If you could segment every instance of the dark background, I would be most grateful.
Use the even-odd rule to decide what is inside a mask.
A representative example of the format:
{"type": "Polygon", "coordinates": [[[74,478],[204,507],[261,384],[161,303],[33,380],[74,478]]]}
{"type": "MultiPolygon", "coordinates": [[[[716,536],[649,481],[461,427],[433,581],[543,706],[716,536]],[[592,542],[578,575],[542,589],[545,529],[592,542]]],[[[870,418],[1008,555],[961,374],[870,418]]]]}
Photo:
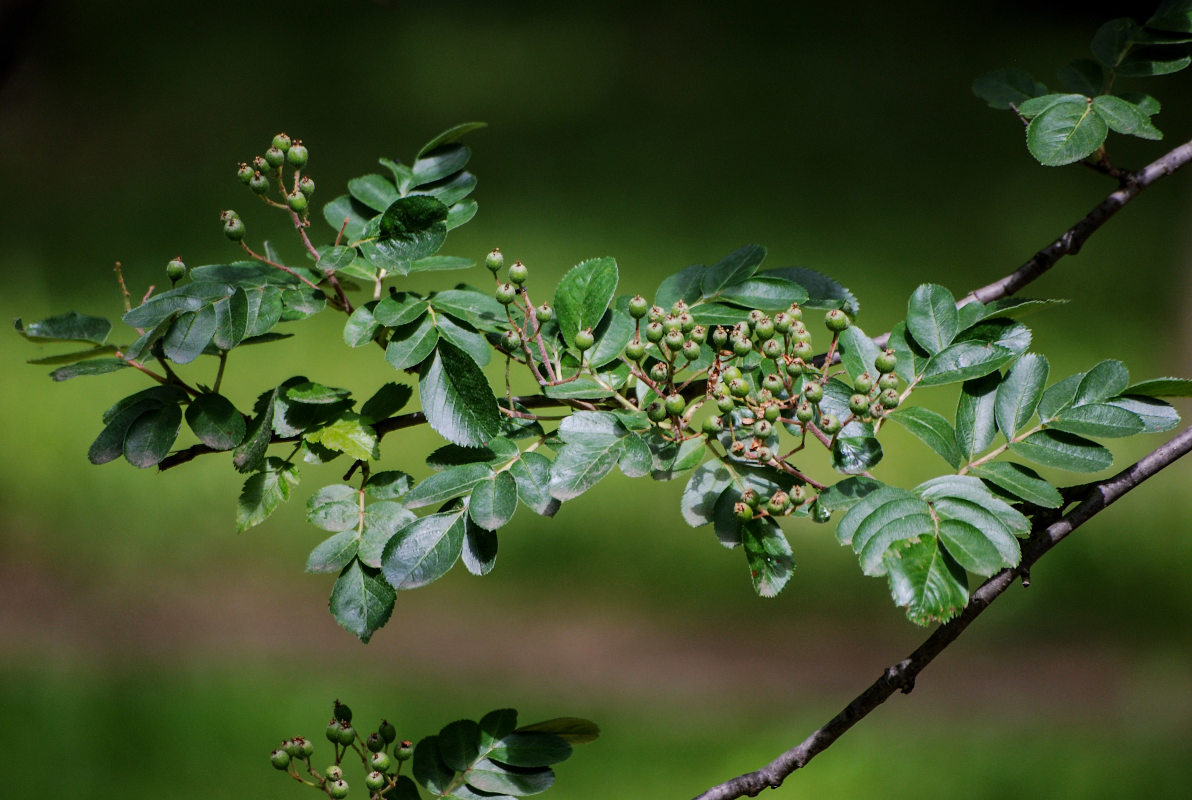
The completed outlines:
{"type": "MultiPolygon", "coordinates": [[[[922,281],[942,282],[958,294],[1006,274],[1096,204],[1113,185],[1087,169],[1038,167],[1026,152],[1019,122],[971,96],[971,79],[996,66],[1022,66],[1047,83],[1111,16],[1149,14],[1146,4],[750,4],[270,3],[56,3],[4,4],[0,53],[11,60],[0,93],[0,307],[8,317],[38,318],[69,309],[115,317],[120,307],[111,267],[120,260],[134,292],[163,281],[163,264],[177,254],[194,266],[235,257],[217,227],[220,208],[239,208],[255,241],[267,235],[295,259],[299,249],[235,180],[233,171],[283,129],[309,145],[318,206],[383,156],[407,159],[438,130],[474,118],[490,126],[470,136],[480,215],[450,237],[444,252],[478,257],[495,245],[527,263],[542,292],[571,265],[596,254],[617,256],[624,292],[650,293],[665,274],[756,240],[770,249],[769,265],[807,265],[836,276],[860,296],[863,328],[880,333],[904,315],[906,297],[922,281]]],[[[296,500],[261,528],[236,536],[231,522],[239,477],[219,458],[162,474],[85,463],[101,410],[142,384],[124,374],[55,385],[22,360],[51,352],[12,337],[4,348],[0,476],[0,758],[19,797],[51,797],[69,786],[80,797],[299,795],[265,758],[281,737],[319,734],[334,696],[354,704],[363,724],[384,714],[415,739],[454,719],[516,704],[526,720],[570,713],[598,719],[606,735],[560,769],[559,797],[684,797],[763,762],[798,741],[922,638],[823,527],[787,526],[800,569],[778,600],[754,598],[742,560],[676,514],[681,482],[661,486],[614,477],[546,523],[523,511],[502,539],[501,565],[483,580],[455,571],[434,586],[400,596],[393,621],[365,648],[325,615],[330,580],[300,574],[318,533],[302,520],[302,500],[337,472],[306,469],[296,500]]],[[[1186,781],[1186,740],[1192,732],[1192,666],[1188,469],[1180,464],[1072,537],[923,676],[916,692],[885,707],[774,796],[939,797],[1169,796],[1186,781]]],[[[1188,344],[1188,177],[1158,184],[1028,292],[1073,302],[1028,320],[1057,377],[1114,356],[1140,377],[1192,374],[1188,344]]],[[[230,367],[229,387],[242,407],[266,382],[300,372],[362,394],[394,376],[374,355],[339,346],[338,321],[326,315],[290,343],[230,367]]],[[[1162,100],[1167,145],[1109,139],[1115,162],[1137,167],[1192,136],[1188,72],[1136,84],[1162,100]]],[[[940,467],[919,443],[893,430],[878,477],[909,485],[940,467]]],[[[1142,439],[1115,446],[1120,466],[1158,443],[1142,439]]],[[[426,452],[434,437],[417,432],[404,452],[426,452]]]]}

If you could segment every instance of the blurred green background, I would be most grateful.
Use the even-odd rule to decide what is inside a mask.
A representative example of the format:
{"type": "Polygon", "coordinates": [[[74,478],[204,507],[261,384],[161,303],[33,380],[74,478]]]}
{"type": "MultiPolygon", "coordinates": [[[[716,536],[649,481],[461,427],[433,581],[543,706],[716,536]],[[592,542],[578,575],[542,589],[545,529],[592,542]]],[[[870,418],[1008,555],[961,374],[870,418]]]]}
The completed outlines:
{"type": "MultiPolygon", "coordinates": [[[[769,266],[807,265],[836,276],[861,297],[861,326],[876,334],[897,321],[918,282],[942,282],[958,294],[1006,274],[1097,203],[1112,186],[1089,170],[1040,168],[1027,156],[1018,123],[970,95],[971,78],[995,66],[1024,66],[1046,82],[1066,60],[1084,55],[1096,26],[1137,4],[1091,3],[710,4],[268,3],[8,3],[2,38],[15,66],[0,89],[0,311],[32,320],[70,309],[114,317],[120,306],[111,266],[121,260],[134,294],[164,280],[164,262],[180,253],[192,266],[236,257],[218,230],[218,210],[238,207],[255,242],[269,234],[294,259],[300,251],[232,174],[280,129],[306,141],[321,202],[384,156],[408,159],[432,134],[461,120],[484,119],[491,127],[472,136],[480,215],[450,237],[445,252],[478,257],[495,245],[529,265],[540,294],[571,265],[593,255],[616,255],[625,292],[650,293],[664,275],[756,240],[770,248],[769,266]]],[[[546,522],[523,510],[503,535],[500,567],[482,580],[457,569],[431,588],[401,595],[392,622],[366,647],[337,628],[324,609],[331,580],[300,574],[318,533],[302,521],[302,499],[343,470],[305,467],[298,498],[261,528],[236,536],[231,521],[240,479],[220,457],[161,474],[85,461],[103,407],[143,385],[127,373],[55,385],[23,360],[54,352],[9,336],[1,363],[4,458],[0,468],[0,756],[13,797],[302,797],[265,759],[281,737],[319,734],[335,696],[353,704],[362,726],[384,715],[415,739],[454,719],[513,704],[527,721],[566,713],[597,719],[605,735],[560,768],[559,798],[685,797],[764,762],[801,739],[924,637],[890,605],[884,583],[862,577],[826,527],[788,525],[800,570],[779,599],[754,598],[742,560],[676,514],[681,485],[611,479],[546,522]]],[[[913,695],[895,698],[773,797],[1172,797],[1187,781],[1187,741],[1192,732],[1192,613],[1189,466],[1181,463],[1077,533],[923,675],[913,695]]],[[[1073,301],[1029,321],[1056,377],[1119,356],[1140,377],[1192,374],[1187,321],[1190,174],[1160,183],[1028,293],[1073,301]]],[[[262,385],[298,373],[366,394],[394,376],[374,353],[341,347],[338,320],[326,314],[288,343],[231,361],[228,393],[244,408],[262,385]]],[[[908,485],[941,466],[919,443],[892,429],[878,477],[908,485]]],[[[1167,109],[1155,120],[1172,144],[1192,136],[1188,73],[1148,82],[1167,109]]],[[[424,432],[385,445],[390,464],[410,468],[435,439],[424,432]]],[[[1165,148],[1110,138],[1116,162],[1140,166],[1165,148]]],[[[1116,448],[1121,465],[1157,444],[1150,438],[1116,448]]]]}

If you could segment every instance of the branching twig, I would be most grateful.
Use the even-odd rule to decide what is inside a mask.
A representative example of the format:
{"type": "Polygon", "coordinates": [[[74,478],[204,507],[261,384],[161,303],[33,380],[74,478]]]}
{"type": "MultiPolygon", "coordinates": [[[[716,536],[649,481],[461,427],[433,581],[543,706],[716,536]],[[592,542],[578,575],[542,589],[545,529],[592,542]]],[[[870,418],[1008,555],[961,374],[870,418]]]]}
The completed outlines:
{"type": "Polygon", "coordinates": [[[764,767],[713,787],[697,796],[694,800],[723,800],[756,795],[767,788],[777,788],[791,774],[829,747],[848,730],[898,691],[909,694],[919,673],[942,652],[999,596],[1017,580],[1028,578],[1031,567],[1058,542],[1127,493],[1192,450],[1192,428],[1188,428],[1131,466],[1108,479],[1086,486],[1080,504],[1058,519],[1037,518],[1031,536],[1024,544],[1021,562],[1017,567],[1003,570],[989,579],[976,590],[959,616],[938,628],[908,657],[886,669],[880,677],[826,724],[814,732],[800,744],[782,754],[764,767]]]}

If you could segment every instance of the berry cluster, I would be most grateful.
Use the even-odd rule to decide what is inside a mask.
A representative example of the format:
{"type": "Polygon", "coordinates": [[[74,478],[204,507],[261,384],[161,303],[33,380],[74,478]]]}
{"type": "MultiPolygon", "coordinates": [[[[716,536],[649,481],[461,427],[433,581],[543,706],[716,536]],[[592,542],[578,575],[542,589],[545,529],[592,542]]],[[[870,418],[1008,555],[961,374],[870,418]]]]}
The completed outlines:
{"type": "Polygon", "coordinates": [[[325,731],[326,738],[334,747],[334,763],[319,772],[312,765],[314,743],[303,737],[295,737],[284,741],[270,755],[270,761],[276,769],[284,771],[297,781],[319,789],[335,800],[348,797],[350,787],[344,776],[342,762],[350,750],[357,752],[367,772],[363,782],[371,798],[377,800],[397,785],[403,763],[412,757],[413,746],[410,740],[398,741],[395,726],[383,719],[376,730],[363,738],[351,724],[352,713],[349,707],[336,701],[333,707],[333,716],[325,731]]]}
{"type": "MultiPolygon", "coordinates": [[[[271,206],[288,210],[294,214],[296,221],[306,226],[309,201],[315,189],[315,181],[301,173],[308,161],[308,151],[301,141],[290,137],[284,133],[277,133],[263,155],[256,156],[249,162],[241,162],[237,170],[237,177],[255,194],[271,206]],[[271,188],[275,188],[280,200],[268,198],[271,188]],[[293,170],[288,182],[285,173],[287,165],[293,170]]],[[[236,211],[229,210],[222,213],[225,235],[232,241],[239,242],[244,238],[245,228],[236,211]]]]}

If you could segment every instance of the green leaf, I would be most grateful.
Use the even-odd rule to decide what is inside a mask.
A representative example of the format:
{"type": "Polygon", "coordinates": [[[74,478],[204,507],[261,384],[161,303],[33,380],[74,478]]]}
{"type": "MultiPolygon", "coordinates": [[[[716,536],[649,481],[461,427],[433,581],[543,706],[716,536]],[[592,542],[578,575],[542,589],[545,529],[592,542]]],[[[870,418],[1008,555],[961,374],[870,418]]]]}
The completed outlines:
{"type": "Polygon", "coordinates": [[[189,363],[199,356],[212,341],[216,328],[216,313],[213,305],[206,305],[195,312],[183,313],[177,317],[166,333],[162,341],[165,356],[176,363],[181,364],[189,363]]]}
{"type": "Polygon", "coordinates": [[[877,439],[872,436],[838,436],[833,444],[832,453],[832,465],[835,470],[844,474],[855,474],[868,471],[880,461],[883,455],[881,446],[877,439]]]}
{"type": "Polygon", "coordinates": [[[575,336],[578,331],[589,328],[595,329],[609,306],[618,282],[618,269],[615,259],[608,257],[586,260],[569,270],[560,281],[555,294],[555,309],[559,329],[568,345],[574,346],[575,336]]]}
{"type": "Polygon", "coordinates": [[[701,293],[704,298],[712,298],[722,292],[727,287],[739,284],[754,275],[767,254],[765,248],[755,244],[751,244],[734,251],[717,263],[703,270],[701,281],[701,293]]]}
{"type": "Polygon", "coordinates": [[[998,386],[995,397],[995,418],[998,426],[1009,438],[1019,431],[1033,416],[1044,391],[1049,372],[1049,364],[1045,357],[1029,352],[1014,363],[998,386]]]}
{"type": "Polygon", "coordinates": [[[397,531],[416,520],[416,516],[399,503],[384,500],[369,505],[365,508],[363,518],[363,528],[357,556],[365,565],[379,569],[384,548],[397,531]]]}
{"type": "Polygon", "coordinates": [[[494,474],[475,485],[471,492],[468,506],[470,519],[478,526],[486,530],[495,530],[505,525],[513,516],[516,510],[518,499],[517,486],[514,478],[506,470],[494,474]]]}
{"type": "Polygon", "coordinates": [[[161,401],[142,397],[137,399],[125,398],[133,402],[109,410],[104,416],[105,427],[90,446],[88,456],[90,462],[97,465],[110,462],[118,458],[123,454],[125,438],[130,427],[142,414],[161,407],[161,401]]]}
{"type": "Polygon", "coordinates": [[[1168,377],[1146,380],[1128,386],[1121,394],[1153,397],[1187,397],[1192,396],[1192,380],[1183,378],[1172,378],[1168,377]]]}
{"type": "Polygon", "coordinates": [[[1074,406],[1101,402],[1125,392],[1129,384],[1129,373],[1122,361],[1106,360],[1097,364],[1082,376],[1071,401],[1074,406]]]}
{"type": "Polygon", "coordinates": [[[342,452],[358,460],[379,459],[378,441],[375,431],[361,419],[358,414],[351,412],[343,412],[335,419],[318,428],[305,433],[303,438],[332,450],[342,452]]]}
{"type": "MultiPolygon", "coordinates": [[[[836,535],[840,545],[858,547],[854,538],[858,529],[877,509],[889,503],[907,500],[919,500],[917,496],[904,489],[887,486],[880,486],[865,493],[858,500],[854,500],[846,513],[838,523],[836,535]]],[[[926,514],[926,506],[922,509],[926,514]]]]}
{"type": "Polygon", "coordinates": [[[586,360],[592,367],[599,368],[619,358],[623,352],[626,345],[633,338],[636,328],[634,320],[623,310],[609,309],[594,332],[597,342],[586,354],[586,360]]]}
{"type": "Polygon", "coordinates": [[[789,543],[778,524],[771,518],[755,518],[742,525],[742,543],[755,592],[762,597],[775,597],[788,582],[794,569],[793,555],[789,543]]]}
{"type": "Polygon", "coordinates": [[[383,574],[390,585],[399,590],[418,588],[442,577],[460,557],[466,528],[466,509],[462,508],[456,511],[429,515],[410,523],[398,531],[385,546],[381,560],[383,574]]]}
{"type": "Polygon", "coordinates": [[[349,529],[333,535],[316,546],[308,557],[305,569],[307,573],[315,574],[340,572],[357,554],[359,543],[359,533],[354,529],[349,529]]]}
{"type": "Polygon", "coordinates": [[[1111,95],[1102,95],[1094,98],[1093,107],[1096,113],[1103,119],[1110,129],[1125,135],[1131,135],[1150,140],[1160,140],[1164,136],[1152,123],[1149,117],[1138,108],[1122,98],[1111,95]]]}
{"type": "Polygon", "coordinates": [[[363,256],[377,267],[399,275],[407,274],[411,262],[435,254],[442,245],[447,233],[447,207],[435,199],[427,196],[409,196],[395,201],[380,218],[376,235],[369,235],[357,242],[363,256]]]}
{"type": "Polygon", "coordinates": [[[397,293],[381,299],[373,310],[373,316],[380,324],[390,327],[400,327],[414,322],[423,317],[426,312],[428,301],[413,294],[407,293],[397,293]]]}
{"type": "Polygon", "coordinates": [[[550,517],[554,515],[560,506],[560,501],[550,495],[551,470],[551,461],[539,452],[526,452],[521,455],[519,459],[510,465],[509,471],[516,481],[519,499],[539,515],[550,517]]]}
{"type": "Polygon", "coordinates": [[[254,409],[255,415],[248,425],[244,439],[233,453],[233,465],[241,473],[258,471],[265,462],[265,454],[270,443],[276,402],[279,395],[279,389],[273,389],[260,395],[254,409]]]}
{"type": "Polygon", "coordinates": [[[415,747],[412,764],[412,771],[415,779],[434,795],[440,797],[447,796],[451,789],[456,773],[444,763],[440,750],[437,736],[430,736],[422,739],[415,747]]]}
{"type": "Polygon", "coordinates": [[[291,491],[299,482],[298,471],[293,464],[277,458],[269,458],[264,465],[265,469],[250,476],[246,481],[238,499],[236,517],[237,532],[242,532],[261,523],[271,515],[281,504],[289,499],[291,491]]]}
{"type": "Polygon", "coordinates": [[[1088,99],[1083,95],[1071,93],[1049,93],[1024,102],[1018,109],[1020,115],[1028,119],[1035,117],[1060,102],[1071,102],[1079,100],[1084,101],[1088,99]]]}
{"type": "Polygon", "coordinates": [[[249,298],[244,288],[239,287],[228,297],[216,301],[212,307],[215,315],[215,329],[211,341],[219,350],[228,351],[241,343],[248,329],[250,310],[249,298]]]}
{"type": "Polygon", "coordinates": [[[1101,62],[1121,76],[1142,76],[1163,75],[1182,70],[1192,62],[1192,58],[1186,57],[1163,59],[1164,55],[1173,54],[1167,49],[1146,46],[1170,41],[1181,42],[1184,37],[1155,37],[1129,18],[1118,18],[1105,23],[1094,36],[1092,43],[1093,53],[1101,62]]]}
{"type": "Polygon", "coordinates": [[[333,588],[329,603],[330,612],[340,625],[366,643],[376,631],[388,621],[392,612],[396,596],[393,588],[382,579],[376,570],[362,566],[358,560],[354,560],[340,575],[333,588]]]}
{"type": "Polygon", "coordinates": [[[426,195],[434,197],[449,207],[465,198],[473,192],[478,183],[476,176],[466,171],[460,171],[438,180],[419,185],[417,189],[409,193],[413,195],[426,195]]]}
{"type": "Polygon", "coordinates": [[[654,480],[659,481],[673,480],[679,474],[695,467],[701,463],[708,452],[703,439],[698,437],[686,440],[678,444],[662,437],[655,427],[644,435],[644,441],[651,455],[649,473],[654,480]]]}
{"type": "Polygon", "coordinates": [[[480,576],[488,574],[495,566],[498,548],[498,539],[495,531],[488,530],[475,524],[469,519],[467,523],[461,557],[466,569],[473,575],[480,576]]]}
{"type": "Polygon", "coordinates": [[[465,321],[480,330],[501,333],[508,328],[508,314],[505,307],[496,301],[491,292],[483,292],[462,286],[459,288],[437,292],[428,301],[437,310],[465,321]]]}
{"type": "Polygon", "coordinates": [[[897,370],[898,374],[908,380],[921,374],[926,365],[930,355],[917,344],[907,333],[905,322],[899,322],[891,330],[887,343],[887,347],[895,351],[897,362],[897,370]]]}
{"type": "Polygon", "coordinates": [[[358,490],[345,484],[333,484],[322,488],[307,500],[306,509],[306,516],[309,523],[325,531],[336,532],[359,527],[362,510],[358,490]]]}
{"type": "Polygon", "coordinates": [[[338,232],[342,228],[345,241],[354,242],[363,237],[365,225],[373,215],[372,210],[346,194],[341,195],[324,205],[322,213],[325,220],[332,229],[338,232]]]}
{"type": "Polygon", "coordinates": [[[553,785],[555,778],[554,772],[549,767],[534,770],[519,768],[514,771],[486,758],[477,763],[463,775],[468,785],[482,792],[519,796],[537,794],[545,791],[553,785]]]}
{"type": "Polygon", "coordinates": [[[729,304],[749,309],[755,308],[775,312],[785,310],[795,303],[804,303],[808,298],[808,294],[803,287],[784,278],[763,276],[752,278],[724,288],[716,295],[717,299],[729,304]]]}
{"type": "Polygon", "coordinates": [[[369,303],[357,307],[350,316],[343,329],[343,341],[350,347],[358,347],[370,343],[375,337],[381,326],[373,316],[372,307],[377,303],[369,303]]]}
{"type": "Polygon", "coordinates": [[[610,472],[620,459],[623,451],[623,443],[619,438],[594,436],[587,438],[578,438],[560,449],[552,466],[551,473],[550,493],[556,500],[565,501],[577,497],[592,487],[610,472]]]}
{"type": "Polygon", "coordinates": [[[446,222],[447,230],[451,231],[465,224],[473,218],[477,212],[478,208],[477,202],[473,199],[469,199],[456,203],[449,208],[446,222]]]}
{"type": "Polygon", "coordinates": [[[1109,450],[1098,444],[1077,435],[1061,431],[1043,430],[1032,434],[1021,441],[1009,444],[1011,451],[1029,460],[1046,466],[1059,468],[1077,472],[1097,472],[1112,465],[1113,457],[1109,450]]]}
{"type": "Polygon", "coordinates": [[[188,425],[202,443],[214,450],[229,450],[237,446],[244,438],[247,426],[244,417],[228,399],[218,394],[208,393],[197,396],[188,406],[185,415],[188,425]]]}
{"type": "Polygon", "coordinates": [[[452,344],[440,340],[432,358],[422,364],[420,374],[419,387],[423,410],[431,427],[448,441],[465,446],[482,446],[500,430],[498,406],[486,379],[473,360],[452,344]]]}
{"type": "Polygon", "coordinates": [[[1105,73],[1101,65],[1092,59],[1078,59],[1063,67],[1058,71],[1058,75],[1065,87],[1071,92],[1087,96],[1099,95],[1105,85],[1105,73]]]}
{"type": "Polygon", "coordinates": [[[444,764],[451,769],[460,772],[467,770],[480,756],[479,738],[480,732],[478,724],[471,720],[458,720],[443,727],[437,735],[438,748],[444,764]]]}
{"type": "Polygon", "coordinates": [[[136,418],[129,427],[125,436],[123,451],[125,457],[134,467],[145,468],[156,465],[167,456],[178,435],[183,415],[180,405],[166,404],[146,411],[136,418]]]}
{"type": "Polygon", "coordinates": [[[1003,560],[997,549],[979,528],[967,522],[954,519],[942,519],[937,528],[939,541],[960,567],[970,572],[986,577],[990,576],[1003,567],[1003,560]]]}
{"type": "Polygon", "coordinates": [[[907,540],[896,545],[884,556],[884,566],[889,575],[891,595],[896,605],[906,607],[908,619],[920,625],[946,621],[957,615],[968,602],[967,581],[963,571],[940,547],[935,537],[925,537],[915,540],[907,540]]]}
{"type": "Polygon", "coordinates": [[[80,341],[103,345],[113,325],[108,319],[84,315],[72,311],[44,319],[25,326],[19,317],[14,322],[14,328],[27,340],[38,342],[53,341],[80,341]]]}
{"type": "Polygon", "coordinates": [[[971,473],[993,484],[1027,502],[1046,508],[1059,508],[1062,503],[1062,497],[1054,486],[1028,467],[1010,462],[990,462],[972,468],[971,473]]]}
{"type": "MultiPolygon", "coordinates": [[[[455,256],[433,255],[412,261],[409,268],[409,274],[433,271],[447,271],[472,268],[476,263],[473,259],[455,256]]],[[[448,218],[448,231],[459,225],[452,225],[453,215],[449,209],[448,218]]]]}
{"type": "MultiPolygon", "coordinates": [[[[573,717],[561,717],[523,726],[516,729],[516,733],[529,733],[536,732],[553,734],[574,745],[588,743],[596,740],[600,733],[599,727],[594,723],[586,719],[573,717]]],[[[484,727],[484,719],[480,724],[484,727]]]]}
{"type": "Polygon", "coordinates": [[[412,175],[409,188],[414,188],[438,181],[463,169],[470,159],[471,151],[466,145],[450,143],[438,146],[432,150],[427,150],[417,158],[412,166],[412,175]]]}
{"type": "Polygon", "coordinates": [[[1155,433],[1170,430],[1179,424],[1180,416],[1170,404],[1162,400],[1143,396],[1127,395],[1107,400],[1108,404],[1124,408],[1137,416],[1143,423],[1145,433],[1155,433]]]}
{"type": "Polygon", "coordinates": [[[481,747],[487,750],[497,741],[514,732],[517,727],[517,718],[518,714],[515,709],[508,708],[490,711],[479,720],[481,747]]]}
{"type": "Polygon", "coordinates": [[[487,341],[474,330],[457,323],[450,317],[444,314],[436,315],[435,324],[439,333],[440,339],[448,341],[469,355],[476,364],[482,367],[488,364],[491,356],[491,349],[487,341]]]}
{"type": "Polygon", "coordinates": [[[439,329],[430,315],[426,314],[418,322],[408,324],[393,330],[386,351],[386,361],[395,369],[401,370],[416,367],[426,361],[434,351],[440,340],[439,329]]]}
{"type": "Polygon", "coordinates": [[[1166,31],[1173,31],[1185,33],[1192,33],[1192,0],[1162,0],[1154,14],[1146,21],[1146,27],[1166,31]]]}
{"type": "Polygon", "coordinates": [[[841,361],[850,375],[858,376],[866,372],[875,377],[878,375],[873,362],[880,352],[876,344],[859,327],[851,326],[839,334],[839,344],[841,355],[841,361]]]}
{"type": "Polygon", "coordinates": [[[1019,69],[1005,68],[992,71],[977,78],[972,85],[973,93],[987,102],[992,109],[1009,109],[1012,105],[1017,107],[1030,98],[1046,93],[1046,87],[1039,83],[1028,73],[1019,69]]]}
{"type": "Polygon", "coordinates": [[[1072,433],[1103,438],[1116,438],[1128,436],[1143,432],[1145,425],[1138,416],[1123,408],[1105,403],[1091,403],[1066,409],[1048,423],[1048,427],[1072,433]]]}
{"type": "Polygon", "coordinates": [[[705,272],[708,268],[699,264],[690,266],[668,276],[661,282],[655,295],[655,304],[665,309],[670,309],[679,299],[691,306],[698,303],[702,296],[702,285],[705,272]]]}
{"type": "Polygon", "coordinates": [[[1040,420],[1046,423],[1061,411],[1071,405],[1085,373],[1077,373],[1061,380],[1049,387],[1043,394],[1037,409],[1040,420]]]}
{"type": "Polygon", "coordinates": [[[541,767],[559,763],[568,759],[572,753],[572,745],[561,737],[552,733],[531,731],[511,733],[494,743],[488,757],[503,764],[519,767],[541,767]]]}
{"type": "Polygon", "coordinates": [[[610,397],[614,394],[614,390],[600,383],[590,376],[581,375],[577,378],[558,385],[548,385],[543,388],[543,393],[548,397],[556,399],[599,399],[610,397]]]}
{"type": "Polygon", "coordinates": [[[922,441],[951,465],[954,469],[959,468],[964,459],[956,443],[956,433],[951,423],[941,415],[924,407],[906,407],[891,413],[888,418],[892,421],[897,422],[922,441]]]}
{"type": "Polygon", "coordinates": [[[319,383],[310,381],[302,381],[287,388],[286,397],[294,402],[309,405],[331,405],[338,404],[350,397],[350,390],[333,387],[329,387],[319,383]]]}
{"type": "Polygon", "coordinates": [[[405,472],[394,470],[372,473],[364,487],[366,493],[369,497],[380,500],[389,500],[396,499],[402,496],[412,488],[412,477],[405,472]]]}
{"type": "Polygon", "coordinates": [[[939,385],[973,379],[991,373],[1015,358],[1029,347],[1031,339],[1030,330],[1020,323],[996,319],[982,322],[963,332],[955,342],[931,357],[923,371],[920,382],[922,386],[939,385]]]}
{"type": "Polygon", "coordinates": [[[360,411],[362,419],[367,423],[372,424],[387,419],[405,406],[413,395],[410,386],[389,382],[380,387],[374,395],[363,405],[360,411]]]}
{"type": "Polygon", "coordinates": [[[48,373],[53,381],[62,381],[81,376],[107,374],[130,366],[125,360],[118,358],[102,358],[83,361],[67,365],[54,370],[48,373]]]}
{"type": "Polygon", "coordinates": [[[145,329],[153,327],[174,315],[197,311],[210,306],[218,300],[229,296],[234,292],[234,288],[226,283],[218,282],[199,281],[186,284],[150,297],[147,301],[125,313],[123,321],[134,328],[145,329]]]}
{"type": "Polygon", "coordinates": [[[959,331],[959,320],[954,297],[945,287],[932,284],[922,284],[913,292],[908,303],[906,323],[907,330],[917,343],[932,355],[938,354],[951,343],[959,331]]]}
{"type": "Polygon", "coordinates": [[[431,151],[443,145],[454,142],[470,132],[487,127],[487,123],[474,121],[458,124],[442,132],[433,138],[418,151],[417,158],[421,158],[431,151]]]}
{"type": "Polygon", "coordinates": [[[402,501],[406,507],[413,509],[431,505],[441,504],[448,500],[468,494],[472,488],[483,481],[492,479],[493,471],[486,463],[466,463],[449,467],[441,472],[429,476],[411,490],[402,501]]]}
{"type": "Polygon", "coordinates": [[[1070,95],[1070,99],[1055,103],[1030,121],[1027,127],[1027,146],[1032,155],[1044,166],[1060,166],[1079,161],[1089,156],[1101,146],[1108,132],[1106,122],[1094,111],[1091,99],[1076,95],[1070,95]]]}
{"type": "Polygon", "coordinates": [[[858,502],[868,495],[884,486],[881,482],[875,479],[863,476],[853,476],[837,482],[819,493],[816,499],[816,504],[820,510],[829,515],[838,511],[846,511],[858,502]]]}
{"type": "MultiPolygon", "coordinates": [[[[117,348],[113,345],[101,345],[86,350],[27,360],[26,364],[39,365],[72,364],[116,352],[117,348]]],[[[122,359],[114,359],[119,361],[122,359]]]]}
{"type": "Polygon", "coordinates": [[[377,174],[369,174],[348,180],[348,190],[352,197],[369,208],[378,213],[386,211],[391,205],[399,199],[400,195],[396,187],[389,179],[377,174]]]}
{"type": "Polygon", "coordinates": [[[824,309],[843,309],[852,319],[859,315],[859,304],[854,294],[837,281],[810,268],[798,267],[785,267],[758,272],[758,277],[781,277],[803,286],[808,293],[808,300],[802,304],[807,308],[824,309]]]}
{"type": "Polygon", "coordinates": [[[725,466],[718,459],[712,459],[698,467],[692,474],[683,492],[680,503],[681,514],[686,522],[694,528],[713,522],[716,502],[724,491],[732,482],[730,474],[725,466]]]}
{"type": "MultiPolygon", "coordinates": [[[[852,542],[853,549],[858,555],[862,571],[865,575],[877,576],[885,573],[884,555],[897,543],[921,537],[926,538],[934,533],[934,525],[927,503],[915,496],[901,497],[890,495],[888,500],[874,508],[856,527],[852,542]]],[[[841,526],[860,508],[864,507],[865,500],[853,507],[841,521],[841,526]]],[[[885,488],[870,496],[886,494],[885,488]]]]}

